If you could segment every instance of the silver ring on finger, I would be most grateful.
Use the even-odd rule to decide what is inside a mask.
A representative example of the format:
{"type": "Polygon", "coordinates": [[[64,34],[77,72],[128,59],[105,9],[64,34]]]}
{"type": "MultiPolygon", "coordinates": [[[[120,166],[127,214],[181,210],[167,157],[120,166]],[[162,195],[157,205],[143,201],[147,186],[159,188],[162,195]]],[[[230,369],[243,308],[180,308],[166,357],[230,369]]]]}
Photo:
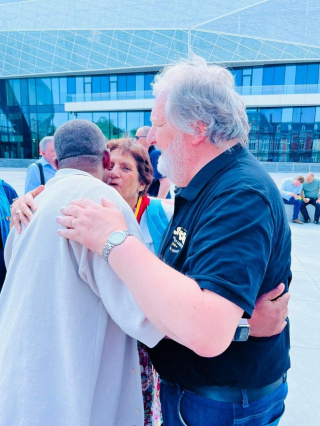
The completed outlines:
{"type": "Polygon", "coordinates": [[[75,226],[74,224],[76,219],[77,218],[73,218],[71,222],[71,226],[74,230],[75,226]]]}
{"type": "Polygon", "coordinates": [[[21,210],[16,210],[16,213],[18,216],[22,213],[21,210]]]}

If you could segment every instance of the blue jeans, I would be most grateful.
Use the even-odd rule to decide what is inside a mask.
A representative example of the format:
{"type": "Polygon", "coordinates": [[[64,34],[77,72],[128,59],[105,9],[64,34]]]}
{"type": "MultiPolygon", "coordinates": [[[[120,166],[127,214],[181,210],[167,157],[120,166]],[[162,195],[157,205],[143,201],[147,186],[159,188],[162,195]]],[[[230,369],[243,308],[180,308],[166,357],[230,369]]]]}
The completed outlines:
{"type": "Polygon", "coordinates": [[[285,204],[294,205],[293,214],[293,220],[298,219],[299,211],[300,211],[301,201],[302,200],[298,199],[297,200],[293,197],[292,196],[289,200],[289,201],[283,198],[283,201],[285,204]]]}
{"type": "Polygon", "coordinates": [[[160,392],[160,396],[164,426],[177,426],[181,425],[194,426],[229,426],[234,425],[263,426],[268,425],[277,426],[284,411],[284,399],[286,398],[288,389],[286,381],[270,394],[258,400],[247,403],[236,403],[215,401],[193,393],[180,387],[179,385],[161,381],[160,392]]]}

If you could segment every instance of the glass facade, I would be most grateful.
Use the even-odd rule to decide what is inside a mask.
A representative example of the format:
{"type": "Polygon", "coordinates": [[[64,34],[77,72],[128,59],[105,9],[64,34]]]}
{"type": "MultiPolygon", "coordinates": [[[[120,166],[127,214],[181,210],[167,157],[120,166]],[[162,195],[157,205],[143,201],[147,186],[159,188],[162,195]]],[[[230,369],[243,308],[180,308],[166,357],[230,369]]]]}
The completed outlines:
{"type": "Polygon", "coordinates": [[[151,84],[155,73],[138,73],[134,74],[105,75],[97,76],[80,76],[15,79],[0,79],[0,158],[35,158],[38,154],[38,143],[44,136],[53,134],[57,127],[69,120],[82,118],[95,122],[101,129],[107,138],[118,138],[124,135],[134,135],[137,128],[141,126],[150,124],[150,111],[92,112],[65,112],[64,104],[68,100],[79,100],[83,101],[145,98],[151,96],[151,84]]]}
{"type": "Polygon", "coordinates": [[[247,113],[251,129],[249,137],[249,150],[261,161],[288,162],[320,162],[320,107],[295,107],[293,108],[254,108],[247,109],[247,113]]]}
{"type": "Polygon", "coordinates": [[[244,67],[230,69],[235,78],[238,94],[245,95],[288,94],[311,93],[320,93],[320,68],[319,63],[308,63],[304,64],[268,65],[254,67],[244,67]]]}
{"type": "MultiPolygon", "coordinates": [[[[138,127],[150,124],[150,111],[125,111],[115,112],[109,111],[65,112],[64,102],[79,102],[109,100],[144,99],[152,97],[151,86],[155,72],[94,75],[74,75],[59,77],[39,77],[8,79],[0,79],[0,157],[9,158],[35,158],[38,154],[38,143],[44,136],[53,134],[57,127],[66,121],[76,119],[86,119],[94,122],[100,127],[107,138],[118,138],[124,135],[134,135],[138,127]]],[[[320,162],[320,105],[318,106],[301,106],[274,108],[248,108],[247,113],[251,127],[249,149],[262,161],[320,162]]],[[[319,63],[308,63],[304,64],[294,64],[235,68],[231,70],[234,75],[238,91],[243,95],[288,93],[289,87],[292,93],[318,93],[320,86],[320,70],[319,63]]]]}

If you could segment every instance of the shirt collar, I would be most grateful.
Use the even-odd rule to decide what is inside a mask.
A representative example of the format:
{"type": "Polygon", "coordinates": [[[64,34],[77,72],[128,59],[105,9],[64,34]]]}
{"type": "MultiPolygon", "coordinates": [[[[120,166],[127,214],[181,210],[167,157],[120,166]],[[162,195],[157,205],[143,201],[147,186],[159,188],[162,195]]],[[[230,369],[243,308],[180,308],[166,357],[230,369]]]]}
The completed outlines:
{"type": "Polygon", "coordinates": [[[42,156],[40,162],[41,160],[41,162],[43,166],[48,165],[50,165],[48,161],[47,161],[45,157],[42,156]]]}
{"type": "Polygon", "coordinates": [[[148,149],[148,150],[149,155],[152,151],[156,149],[154,145],[150,145],[148,149]]]}
{"type": "Polygon", "coordinates": [[[54,170],[55,170],[53,166],[47,161],[45,157],[41,157],[40,161],[43,166],[44,167],[48,166],[52,168],[54,170]]]}
{"type": "Polygon", "coordinates": [[[81,170],[77,169],[67,168],[62,168],[64,169],[59,169],[56,174],[56,177],[60,178],[63,177],[71,175],[83,175],[91,177],[93,177],[91,174],[81,170]]]}
{"type": "Polygon", "coordinates": [[[186,199],[186,200],[191,201],[197,198],[198,195],[203,189],[212,179],[215,176],[228,164],[233,161],[241,155],[245,155],[246,149],[241,146],[241,144],[237,144],[229,150],[224,152],[204,166],[194,177],[187,186],[178,190],[176,195],[186,199]]]}

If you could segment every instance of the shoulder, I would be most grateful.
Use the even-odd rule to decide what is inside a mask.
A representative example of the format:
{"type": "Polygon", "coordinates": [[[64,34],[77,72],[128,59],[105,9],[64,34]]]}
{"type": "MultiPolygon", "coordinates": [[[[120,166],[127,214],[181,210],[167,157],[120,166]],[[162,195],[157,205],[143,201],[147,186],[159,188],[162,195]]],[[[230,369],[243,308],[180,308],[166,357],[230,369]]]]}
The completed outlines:
{"type": "Polygon", "coordinates": [[[27,174],[31,173],[35,173],[33,172],[38,171],[38,166],[36,162],[35,162],[31,164],[30,164],[27,169],[27,174]]]}
{"type": "Polygon", "coordinates": [[[2,181],[2,184],[7,197],[10,204],[12,203],[13,199],[18,197],[18,195],[12,186],[10,185],[4,181],[2,181]]]}

